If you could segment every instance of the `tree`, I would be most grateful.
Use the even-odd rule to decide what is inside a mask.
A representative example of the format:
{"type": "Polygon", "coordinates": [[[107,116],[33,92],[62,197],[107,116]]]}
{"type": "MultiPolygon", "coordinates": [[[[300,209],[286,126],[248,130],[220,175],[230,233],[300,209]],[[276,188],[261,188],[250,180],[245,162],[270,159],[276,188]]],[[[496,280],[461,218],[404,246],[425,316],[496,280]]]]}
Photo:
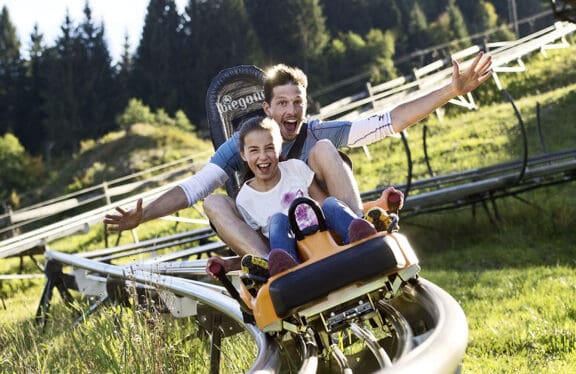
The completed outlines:
{"type": "Polygon", "coordinates": [[[41,178],[39,178],[42,172],[41,164],[29,156],[14,134],[8,133],[0,137],[0,165],[3,165],[0,169],[0,200],[4,200],[10,197],[14,193],[25,190],[38,183],[41,178]]]}
{"type": "Polygon", "coordinates": [[[459,0],[458,3],[464,17],[470,33],[474,34],[490,32],[489,40],[499,41],[515,39],[514,33],[510,30],[506,24],[502,24],[494,6],[491,2],[483,0],[459,0]]]}
{"type": "Polygon", "coordinates": [[[77,141],[80,137],[79,132],[80,120],[78,97],[75,82],[75,57],[76,53],[74,39],[74,26],[68,13],[61,27],[61,35],[57,38],[54,46],[47,49],[44,55],[46,66],[46,86],[42,94],[46,116],[43,122],[47,135],[47,152],[54,150],[58,153],[74,151],[77,146],[77,141]]]}
{"type": "Polygon", "coordinates": [[[148,7],[141,38],[134,59],[132,80],[133,96],[140,98],[154,110],[158,108],[163,108],[172,113],[179,109],[179,93],[177,88],[182,78],[181,73],[181,63],[186,63],[181,58],[183,47],[181,35],[181,19],[174,0],[150,0],[148,7]]]}
{"type": "Polygon", "coordinates": [[[447,7],[447,12],[449,19],[449,27],[451,32],[450,39],[453,40],[460,40],[460,42],[455,42],[453,48],[463,48],[471,45],[470,40],[468,40],[469,35],[467,27],[462,14],[457,4],[456,6],[455,0],[450,0],[447,7]]]}
{"type": "Polygon", "coordinates": [[[57,153],[73,151],[77,150],[80,139],[93,138],[104,134],[114,126],[114,115],[120,108],[119,103],[115,102],[116,91],[111,60],[104,38],[105,32],[102,24],[96,24],[91,17],[91,10],[87,2],[84,9],[85,18],[77,28],[67,14],[61,27],[62,35],[57,39],[54,47],[48,49],[46,53],[47,72],[46,87],[44,94],[46,117],[44,123],[50,143],[49,147],[53,146],[57,153]]]}
{"type": "Polygon", "coordinates": [[[393,31],[382,32],[380,29],[372,29],[366,36],[366,45],[369,52],[369,68],[371,72],[371,81],[377,83],[395,78],[397,74],[393,59],[395,52],[395,39],[393,31]]]}
{"type": "Polygon", "coordinates": [[[421,8],[419,3],[416,2],[410,11],[407,30],[407,36],[410,43],[410,50],[416,50],[423,49],[430,46],[431,40],[428,28],[429,28],[426,16],[421,8]]]}
{"type": "Polygon", "coordinates": [[[447,57],[451,51],[462,48],[470,44],[468,37],[469,35],[460,10],[454,0],[449,0],[445,11],[440,14],[436,21],[430,25],[430,31],[432,38],[432,43],[436,45],[452,43],[451,44],[450,50],[446,49],[442,50],[445,56],[434,56],[435,58],[442,57],[447,57]]]}
{"type": "Polygon", "coordinates": [[[376,28],[384,31],[397,29],[401,23],[401,12],[397,5],[395,0],[322,0],[320,1],[326,20],[326,25],[332,36],[351,31],[361,35],[365,35],[372,29],[376,28]]]}
{"type": "Polygon", "coordinates": [[[111,65],[111,57],[104,37],[105,29],[103,23],[97,24],[93,20],[91,10],[87,2],[84,9],[85,18],[77,29],[75,40],[77,54],[75,58],[76,75],[75,79],[80,101],[80,114],[81,120],[80,139],[98,137],[110,131],[114,125],[114,113],[120,110],[125,104],[116,100],[118,91],[114,79],[114,71],[111,65]]]}
{"type": "Polygon", "coordinates": [[[19,82],[23,73],[23,65],[20,56],[20,42],[17,37],[15,28],[11,21],[8,9],[4,5],[0,15],[0,135],[8,131],[13,131],[17,127],[16,112],[17,100],[21,93],[19,82]]]}
{"type": "MultiPolygon", "coordinates": [[[[318,87],[329,85],[342,80],[369,71],[373,81],[379,81],[397,76],[392,59],[395,51],[393,32],[384,33],[380,30],[374,29],[367,34],[365,38],[353,32],[342,33],[332,40],[322,53],[312,65],[310,82],[315,82],[318,87]]],[[[364,89],[365,81],[361,81],[355,90],[364,89]]],[[[342,92],[338,92],[338,96],[342,96],[342,92]]],[[[327,99],[334,99],[334,96],[327,99]]]]}
{"type": "Polygon", "coordinates": [[[246,0],[246,5],[263,49],[266,53],[266,62],[269,64],[282,62],[287,64],[299,66],[308,72],[308,61],[320,54],[329,39],[325,24],[325,20],[318,0],[286,0],[281,2],[265,0],[246,0]]]}
{"type": "Polygon", "coordinates": [[[371,15],[370,0],[321,0],[323,12],[326,18],[326,25],[332,36],[336,36],[342,33],[352,32],[361,35],[366,34],[373,26],[371,19],[371,15]],[[346,8],[346,12],[341,11],[346,8]]]}
{"type": "Polygon", "coordinates": [[[259,65],[263,63],[263,53],[251,22],[243,0],[190,0],[185,12],[187,17],[184,26],[186,33],[185,45],[182,60],[187,63],[182,72],[182,96],[185,100],[181,107],[186,109],[195,123],[200,123],[204,115],[204,103],[205,93],[212,78],[222,69],[240,64],[259,65]],[[198,113],[203,113],[201,118],[198,113]]]}
{"type": "Polygon", "coordinates": [[[403,21],[402,12],[396,0],[372,0],[371,2],[370,13],[373,20],[372,23],[372,28],[376,28],[385,31],[396,31],[400,30],[403,21]]]}
{"type": "Polygon", "coordinates": [[[154,115],[148,106],[144,105],[141,100],[132,98],[129,102],[123,113],[116,117],[116,121],[117,125],[128,133],[129,133],[133,124],[142,123],[146,124],[150,124],[154,122],[154,115]]]}
{"type": "Polygon", "coordinates": [[[47,68],[44,57],[46,47],[43,42],[43,35],[39,30],[36,23],[30,36],[29,53],[30,57],[26,65],[26,71],[25,76],[22,80],[23,95],[18,102],[18,120],[19,124],[13,132],[30,154],[39,155],[45,150],[45,144],[47,132],[43,125],[43,121],[46,115],[45,108],[45,101],[43,95],[46,89],[46,80],[48,75],[47,68]]]}
{"type": "Polygon", "coordinates": [[[129,41],[129,37],[127,32],[124,37],[124,41],[120,61],[116,64],[115,69],[117,86],[119,91],[119,101],[123,103],[124,107],[126,105],[129,99],[131,91],[130,81],[132,73],[133,73],[134,65],[133,57],[130,51],[131,46],[129,41]]]}

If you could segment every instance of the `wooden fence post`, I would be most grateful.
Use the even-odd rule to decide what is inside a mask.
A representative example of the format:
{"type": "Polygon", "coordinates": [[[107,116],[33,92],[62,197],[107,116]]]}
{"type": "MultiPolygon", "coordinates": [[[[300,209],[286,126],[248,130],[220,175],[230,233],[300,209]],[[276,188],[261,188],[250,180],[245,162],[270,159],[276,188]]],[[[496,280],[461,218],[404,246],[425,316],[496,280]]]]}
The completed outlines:
{"type": "Polygon", "coordinates": [[[108,184],[106,180],[105,182],[102,183],[103,190],[105,199],[106,200],[106,204],[109,205],[111,204],[111,198],[109,194],[108,188],[108,184]]]}

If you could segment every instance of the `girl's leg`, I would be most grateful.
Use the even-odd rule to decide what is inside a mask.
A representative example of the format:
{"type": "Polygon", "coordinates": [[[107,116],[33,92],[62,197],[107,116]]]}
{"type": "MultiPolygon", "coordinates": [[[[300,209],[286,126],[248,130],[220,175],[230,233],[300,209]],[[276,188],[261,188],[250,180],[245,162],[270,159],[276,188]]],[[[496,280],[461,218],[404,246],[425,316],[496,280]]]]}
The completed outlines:
{"type": "Polygon", "coordinates": [[[352,220],[359,218],[349,207],[334,197],[327,197],[322,204],[322,210],[326,219],[326,224],[328,228],[335,231],[342,239],[344,243],[349,243],[349,227],[352,220]]]}
{"type": "Polygon", "coordinates": [[[292,232],[287,215],[281,213],[277,213],[271,217],[269,227],[270,249],[281,249],[289,253],[292,258],[297,262],[300,263],[296,245],[296,240],[292,232]]]}

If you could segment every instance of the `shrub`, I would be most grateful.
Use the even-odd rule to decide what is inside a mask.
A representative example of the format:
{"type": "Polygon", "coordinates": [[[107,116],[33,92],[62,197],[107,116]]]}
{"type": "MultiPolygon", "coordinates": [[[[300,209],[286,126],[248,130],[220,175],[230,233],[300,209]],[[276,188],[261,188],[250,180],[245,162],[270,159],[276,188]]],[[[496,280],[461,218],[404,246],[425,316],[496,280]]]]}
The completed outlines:
{"type": "Polygon", "coordinates": [[[123,113],[117,117],[116,122],[119,127],[129,132],[131,126],[136,123],[152,123],[155,121],[155,117],[148,106],[144,105],[140,99],[131,98],[128,105],[123,113]]]}
{"type": "Polygon", "coordinates": [[[0,169],[0,200],[9,199],[12,205],[17,205],[19,199],[17,193],[18,191],[22,191],[29,188],[42,179],[38,177],[43,174],[44,168],[40,159],[31,157],[20,143],[17,137],[9,132],[0,138],[0,165],[3,165],[0,169]]]}

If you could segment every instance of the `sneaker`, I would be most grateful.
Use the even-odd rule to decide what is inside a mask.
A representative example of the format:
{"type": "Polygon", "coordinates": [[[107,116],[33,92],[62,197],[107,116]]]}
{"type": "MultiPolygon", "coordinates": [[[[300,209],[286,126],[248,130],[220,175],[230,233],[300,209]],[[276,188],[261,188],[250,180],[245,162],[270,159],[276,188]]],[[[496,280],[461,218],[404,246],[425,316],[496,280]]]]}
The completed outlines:
{"type": "Polygon", "coordinates": [[[348,230],[349,244],[366,238],[377,233],[376,229],[371,223],[364,219],[357,218],[353,219],[349,226],[348,230]]]}
{"type": "Polygon", "coordinates": [[[379,207],[374,207],[367,211],[364,218],[369,222],[372,223],[378,232],[386,231],[391,223],[392,219],[385,210],[379,207]]]}
{"type": "Polygon", "coordinates": [[[388,212],[397,214],[399,210],[403,207],[404,201],[404,196],[402,192],[390,187],[382,192],[381,196],[377,199],[368,203],[374,207],[379,207],[384,210],[388,212]]]}
{"type": "Polygon", "coordinates": [[[270,276],[276,275],[298,265],[297,261],[287,252],[281,249],[274,249],[270,251],[269,260],[269,268],[270,276]]]}
{"type": "Polygon", "coordinates": [[[262,257],[250,254],[248,254],[242,257],[241,264],[241,271],[246,277],[261,283],[266,282],[270,275],[269,270],[269,265],[267,260],[262,257]]]}
{"type": "Polygon", "coordinates": [[[393,191],[389,193],[388,198],[388,211],[391,213],[395,213],[396,213],[396,215],[403,205],[403,195],[401,192],[397,191],[393,191]]]}

